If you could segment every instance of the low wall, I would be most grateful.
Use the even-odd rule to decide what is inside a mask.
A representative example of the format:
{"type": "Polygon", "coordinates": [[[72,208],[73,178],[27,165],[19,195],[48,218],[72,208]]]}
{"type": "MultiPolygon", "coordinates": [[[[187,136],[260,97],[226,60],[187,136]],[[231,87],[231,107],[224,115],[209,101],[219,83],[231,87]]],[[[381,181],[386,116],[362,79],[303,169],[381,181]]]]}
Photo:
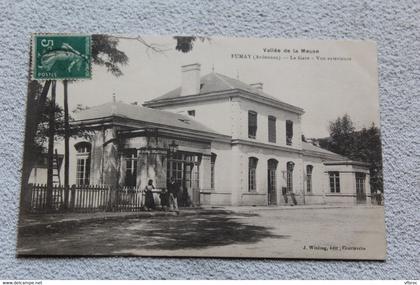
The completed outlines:
{"type": "Polygon", "coordinates": [[[243,193],[242,192],[241,197],[240,205],[245,206],[262,206],[267,205],[267,195],[264,193],[243,193]]]}
{"type": "Polygon", "coordinates": [[[302,195],[297,193],[293,193],[293,198],[292,196],[289,192],[287,195],[280,195],[279,199],[278,200],[278,205],[282,206],[291,205],[295,205],[295,201],[296,203],[296,205],[304,205],[304,199],[302,195]]]}
{"type": "Polygon", "coordinates": [[[227,193],[207,191],[201,191],[200,194],[200,204],[202,205],[223,206],[227,206],[231,205],[231,193],[227,193]]]}
{"type": "Polygon", "coordinates": [[[364,202],[358,202],[355,194],[326,194],[325,196],[325,200],[326,204],[343,204],[348,205],[365,204],[370,205],[371,203],[371,199],[370,195],[366,195],[366,201],[364,202]]]}
{"type": "Polygon", "coordinates": [[[305,204],[309,205],[324,204],[325,204],[325,202],[324,195],[314,195],[308,194],[306,195],[305,196],[305,204]]]}

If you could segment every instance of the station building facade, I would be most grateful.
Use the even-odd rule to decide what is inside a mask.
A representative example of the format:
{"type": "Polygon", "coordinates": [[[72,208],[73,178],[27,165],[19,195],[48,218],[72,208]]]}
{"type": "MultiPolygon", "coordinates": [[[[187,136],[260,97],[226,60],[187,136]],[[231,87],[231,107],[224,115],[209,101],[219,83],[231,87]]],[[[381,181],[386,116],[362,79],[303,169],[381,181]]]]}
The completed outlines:
{"type": "Polygon", "coordinates": [[[250,205],[329,204],[336,203],[353,204],[370,203],[369,164],[355,161],[323,149],[302,140],[301,119],[304,114],[303,109],[281,101],[265,93],[262,83],[248,84],[215,72],[201,76],[199,63],[182,66],[180,87],[152,100],[144,102],[142,106],[114,101],[78,112],[72,126],[89,129],[90,139],[73,139],[70,163],[71,182],[77,184],[105,184],[120,188],[128,187],[143,189],[150,178],[154,181],[157,191],[165,187],[169,178],[173,176],[195,205],[250,205]]]}

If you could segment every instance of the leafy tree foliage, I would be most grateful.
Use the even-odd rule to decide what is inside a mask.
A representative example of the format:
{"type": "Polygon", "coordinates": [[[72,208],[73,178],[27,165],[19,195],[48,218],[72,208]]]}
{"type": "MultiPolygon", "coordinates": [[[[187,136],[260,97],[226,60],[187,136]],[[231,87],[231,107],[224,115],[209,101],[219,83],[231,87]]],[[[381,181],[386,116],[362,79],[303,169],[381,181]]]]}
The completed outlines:
{"type": "MultiPolygon", "coordinates": [[[[45,82],[43,87],[38,81],[31,81],[28,86],[27,113],[25,133],[25,141],[22,180],[24,185],[28,182],[31,171],[39,157],[44,149],[44,145],[47,139],[48,127],[48,117],[51,110],[50,101],[46,98],[51,82],[50,80],[45,82]]],[[[120,67],[128,63],[128,58],[124,52],[118,49],[118,39],[114,37],[106,35],[92,35],[92,63],[104,67],[115,76],[119,76],[123,75],[122,71],[120,67]]],[[[62,108],[56,105],[55,110],[56,139],[62,139],[64,131],[64,116],[62,108]]],[[[89,136],[88,132],[72,128],[71,133],[72,136],[89,136]]],[[[78,108],[87,108],[78,105],[78,108]]],[[[70,122],[73,119],[69,118],[70,122]]]]}
{"type": "Polygon", "coordinates": [[[189,52],[193,49],[194,43],[197,39],[201,40],[203,42],[206,40],[210,41],[210,38],[203,37],[189,36],[176,36],[173,38],[177,40],[177,44],[175,48],[175,49],[184,53],[188,53],[189,52]]]}
{"type": "Polygon", "coordinates": [[[177,44],[175,48],[175,49],[184,53],[186,53],[192,50],[194,43],[194,42],[196,39],[196,37],[179,36],[175,36],[177,37],[173,37],[177,40],[177,44]]]}
{"type": "MultiPolygon", "coordinates": [[[[40,116],[40,121],[37,126],[34,139],[31,142],[30,148],[37,157],[41,152],[45,151],[45,147],[48,140],[49,128],[49,116],[54,110],[55,132],[55,141],[59,141],[63,139],[64,135],[64,112],[62,107],[57,104],[51,107],[51,99],[47,97],[43,111],[40,116]]],[[[29,92],[28,96],[31,100],[36,101],[38,100],[42,89],[42,85],[38,81],[34,80],[29,83],[29,92]]],[[[72,137],[82,137],[89,138],[89,132],[73,127],[71,131],[72,137]]],[[[33,113],[32,108],[34,104],[28,104],[28,116],[33,113]]],[[[77,110],[87,109],[86,108],[78,105],[77,110]]],[[[74,121],[73,117],[69,116],[69,122],[74,121]]]]}
{"type": "Polygon", "coordinates": [[[349,115],[346,113],[343,117],[339,117],[334,121],[330,122],[329,129],[331,137],[319,139],[319,145],[323,148],[347,157],[352,160],[362,161],[370,164],[370,177],[371,191],[375,192],[378,190],[383,191],[382,158],[382,152],[380,136],[380,130],[373,124],[368,128],[364,128],[358,131],[355,130],[353,123],[349,115]]]}
{"type": "Polygon", "coordinates": [[[368,128],[364,128],[360,131],[354,132],[355,140],[354,147],[355,149],[352,155],[353,159],[362,161],[370,163],[370,172],[371,180],[370,178],[371,188],[372,192],[376,192],[377,189],[383,192],[383,177],[382,172],[383,168],[382,163],[382,150],[380,136],[380,132],[378,128],[373,124],[368,128]]]}
{"type": "Polygon", "coordinates": [[[351,155],[354,151],[353,146],[354,148],[354,138],[353,134],[355,130],[353,123],[350,118],[348,114],[346,114],[341,118],[337,118],[334,122],[330,122],[329,129],[331,140],[329,145],[329,149],[334,152],[342,155],[347,156],[351,155]]]}
{"type": "Polygon", "coordinates": [[[107,35],[99,35],[92,35],[92,57],[93,63],[99,66],[106,66],[107,70],[117,77],[123,75],[120,66],[128,64],[128,58],[126,54],[118,49],[118,38],[107,35]]]}

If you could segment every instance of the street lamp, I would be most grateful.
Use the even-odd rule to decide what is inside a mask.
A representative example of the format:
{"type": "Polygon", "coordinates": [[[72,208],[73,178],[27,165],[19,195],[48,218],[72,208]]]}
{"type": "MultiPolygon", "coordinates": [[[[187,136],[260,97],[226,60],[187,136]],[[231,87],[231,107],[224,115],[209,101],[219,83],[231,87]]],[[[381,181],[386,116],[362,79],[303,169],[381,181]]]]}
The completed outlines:
{"type": "Polygon", "coordinates": [[[169,152],[170,154],[174,154],[176,153],[178,149],[178,145],[176,144],[175,140],[172,140],[171,144],[169,144],[169,152]]]}
{"type": "Polygon", "coordinates": [[[295,163],[290,161],[290,162],[287,163],[287,170],[291,172],[293,171],[295,164],[295,163]]]}

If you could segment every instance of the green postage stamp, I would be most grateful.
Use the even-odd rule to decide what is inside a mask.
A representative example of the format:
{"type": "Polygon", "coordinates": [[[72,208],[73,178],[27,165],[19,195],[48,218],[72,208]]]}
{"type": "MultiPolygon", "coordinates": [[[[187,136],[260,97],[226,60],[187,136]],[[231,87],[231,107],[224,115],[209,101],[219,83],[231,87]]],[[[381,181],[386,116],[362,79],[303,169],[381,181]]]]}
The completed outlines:
{"type": "Polygon", "coordinates": [[[76,79],[91,79],[91,36],[87,35],[53,34],[34,34],[32,41],[32,78],[38,80],[53,80],[76,79]]]}

